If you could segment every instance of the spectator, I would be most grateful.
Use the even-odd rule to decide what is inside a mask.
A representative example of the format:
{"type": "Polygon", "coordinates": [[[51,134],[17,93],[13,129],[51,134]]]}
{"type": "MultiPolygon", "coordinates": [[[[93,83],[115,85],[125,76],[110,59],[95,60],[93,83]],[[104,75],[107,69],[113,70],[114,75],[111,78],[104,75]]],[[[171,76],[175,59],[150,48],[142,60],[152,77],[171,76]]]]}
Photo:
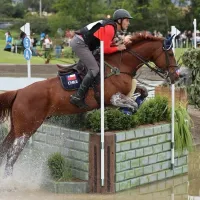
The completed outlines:
{"type": "Polygon", "coordinates": [[[169,39],[167,38],[171,38],[171,36],[172,36],[170,31],[168,31],[166,38],[169,39]]]}
{"type": "Polygon", "coordinates": [[[40,35],[40,47],[42,48],[45,38],[45,33],[43,31],[40,35]]]}
{"type": "Polygon", "coordinates": [[[10,33],[11,32],[7,32],[8,34],[6,42],[6,47],[5,45],[4,51],[8,51],[11,52],[12,46],[12,37],[10,33]]]}
{"type": "Polygon", "coordinates": [[[71,40],[75,34],[76,33],[72,30],[67,29],[65,33],[65,39],[66,37],[65,43],[66,41],[67,46],[71,46],[70,45],[71,40]]]}
{"type": "Polygon", "coordinates": [[[63,42],[62,38],[61,38],[57,35],[56,34],[54,42],[54,46],[56,58],[60,58],[61,57],[62,49],[63,42]]]}
{"type": "Polygon", "coordinates": [[[30,49],[31,49],[33,57],[34,56],[38,56],[38,53],[36,47],[37,39],[33,36],[35,36],[35,33],[32,33],[30,37],[31,45],[30,49]]]}
{"type": "Polygon", "coordinates": [[[22,47],[22,51],[24,51],[25,47],[24,46],[23,41],[26,36],[26,34],[22,31],[21,30],[20,37],[22,47]]]}
{"type": "Polygon", "coordinates": [[[188,43],[188,47],[192,47],[192,31],[190,29],[187,33],[188,43]]]}
{"type": "Polygon", "coordinates": [[[185,48],[186,48],[186,44],[187,34],[186,36],[187,32],[185,30],[180,36],[182,46],[180,47],[185,48]]]}
{"type": "Polygon", "coordinates": [[[196,32],[196,41],[198,47],[200,43],[200,31],[198,29],[196,32]]]}
{"type": "Polygon", "coordinates": [[[49,38],[48,33],[45,37],[43,45],[45,52],[44,57],[48,59],[49,61],[50,59],[50,53],[52,45],[52,40],[49,38]]]}
{"type": "Polygon", "coordinates": [[[5,40],[7,44],[8,32],[8,30],[5,34],[5,40]]]}

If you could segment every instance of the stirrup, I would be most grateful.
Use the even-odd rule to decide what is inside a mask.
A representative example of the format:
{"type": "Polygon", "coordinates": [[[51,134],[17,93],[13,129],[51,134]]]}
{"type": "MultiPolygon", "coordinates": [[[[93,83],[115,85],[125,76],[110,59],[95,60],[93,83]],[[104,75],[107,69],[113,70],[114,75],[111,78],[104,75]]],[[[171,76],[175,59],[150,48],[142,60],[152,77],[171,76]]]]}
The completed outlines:
{"type": "Polygon", "coordinates": [[[84,101],[84,99],[78,98],[72,95],[70,97],[70,103],[74,105],[75,105],[81,109],[88,109],[89,107],[84,101]]]}

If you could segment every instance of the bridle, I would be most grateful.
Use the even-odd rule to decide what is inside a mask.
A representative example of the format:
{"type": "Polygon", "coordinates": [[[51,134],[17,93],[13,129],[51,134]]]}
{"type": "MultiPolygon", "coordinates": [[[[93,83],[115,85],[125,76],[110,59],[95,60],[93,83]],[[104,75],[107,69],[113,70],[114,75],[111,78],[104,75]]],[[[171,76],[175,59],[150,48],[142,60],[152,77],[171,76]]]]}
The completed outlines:
{"type": "MultiPolygon", "coordinates": [[[[151,61],[144,58],[135,51],[133,50],[126,50],[126,52],[127,52],[134,56],[142,62],[142,64],[146,65],[149,68],[157,74],[164,79],[166,79],[170,78],[170,73],[173,74],[169,71],[170,67],[180,68],[179,67],[178,65],[171,65],[170,62],[169,58],[170,54],[169,51],[172,47],[172,45],[171,44],[169,48],[166,48],[163,46],[157,49],[156,51],[159,51],[161,49],[160,53],[158,55],[154,60],[154,62],[160,57],[164,50],[166,60],[166,64],[165,69],[167,69],[168,70],[164,70],[159,68],[155,65],[155,67],[153,67],[148,63],[151,61]]],[[[135,73],[136,75],[136,72],[139,68],[141,65],[140,63],[140,65],[136,67],[135,73]]],[[[172,73],[177,73],[175,72],[174,72],[172,73]]]]}
{"type": "MultiPolygon", "coordinates": [[[[143,65],[145,65],[161,77],[168,80],[168,82],[171,82],[170,75],[172,75],[177,72],[175,70],[173,73],[169,71],[170,67],[179,68],[179,66],[177,65],[172,65],[171,66],[169,57],[170,55],[169,50],[171,50],[172,46],[172,44],[171,43],[168,47],[164,45],[158,48],[155,52],[160,51],[154,60],[154,62],[160,57],[164,50],[166,60],[166,64],[165,69],[168,69],[166,70],[161,69],[157,66],[153,67],[149,64],[150,60],[151,59],[146,59],[137,53],[136,51],[128,49],[122,52],[126,52],[130,54],[135,57],[142,62],[137,66],[136,67],[134,72],[132,73],[131,73],[120,71],[120,69],[116,67],[114,67],[105,61],[104,60],[105,65],[111,69],[111,73],[108,74],[104,77],[107,78],[113,75],[115,75],[126,74],[132,77],[133,77],[136,75],[136,71],[143,65]]],[[[121,52],[121,56],[120,59],[121,61],[122,54],[121,52]]]]}

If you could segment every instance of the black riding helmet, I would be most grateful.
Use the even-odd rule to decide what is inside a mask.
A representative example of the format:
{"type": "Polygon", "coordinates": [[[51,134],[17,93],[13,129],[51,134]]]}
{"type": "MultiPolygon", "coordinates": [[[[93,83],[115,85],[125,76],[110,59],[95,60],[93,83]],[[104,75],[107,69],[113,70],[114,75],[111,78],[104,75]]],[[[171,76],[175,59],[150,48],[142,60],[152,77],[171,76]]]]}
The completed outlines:
{"type": "Polygon", "coordinates": [[[113,20],[120,25],[122,30],[123,30],[122,25],[123,18],[124,20],[125,18],[128,19],[132,19],[133,18],[127,10],[123,9],[119,9],[115,11],[113,15],[113,20]],[[118,19],[122,19],[121,23],[118,22],[118,19]]]}
{"type": "Polygon", "coordinates": [[[119,19],[124,19],[125,18],[132,19],[133,17],[132,18],[130,14],[127,10],[123,9],[119,9],[115,11],[113,15],[113,20],[116,21],[119,19]]]}

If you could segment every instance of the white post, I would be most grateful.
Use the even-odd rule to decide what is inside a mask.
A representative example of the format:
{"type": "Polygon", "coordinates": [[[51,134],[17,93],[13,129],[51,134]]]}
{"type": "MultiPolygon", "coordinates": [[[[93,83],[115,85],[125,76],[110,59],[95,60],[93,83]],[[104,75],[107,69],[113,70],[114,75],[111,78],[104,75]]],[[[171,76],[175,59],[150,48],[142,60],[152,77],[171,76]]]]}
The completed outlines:
{"type": "Polygon", "coordinates": [[[171,85],[172,95],[171,93],[172,102],[171,107],[172,105],[172,117],[171,115],[172,119],[172,123],[171,130],[172,128],[171,132],[172,130],[171,139],[171,168],[173,171],[174,167],[174,126],[175,118],[174,120],[175,106],[175,85],[173,84],[171,85]]]}
{"type": "Polygon", "coordinates": [[[27,61],[28,73],[28,78],[31,78],[31,67],[30,60],[27,61]]]}
{"type": "Polygon", "coordinates": [[[180,34],[180,32],[175,26],[171,26],[171,35],[172,37],[175,33],[175,37],[174,36],[172,40],[173,46],[173,48],[172,49],[175,55],[175,38],[176,36],[180,34]]]}
{"type": "Polygon", "coordinates": [[[101,72],[100,70],[101,78],[101,83],[100,81],[101,85],[101,186],[104,186],[104,41],[100,41],[100,66],[101,72]]]}
{"type": "Polygon", "coordinates": [[[15,45],[15,53],[17,53],[17,45],[15,45]]]}
{"type": "Polygon", "coordinates": [[[39,6],[40,18],[42,15],[42,0],[39,0],[39,6]]]}
{"type": "MultiPolygon", "coordinates": [[[[31,78],[31,67],[30,58],[27,62],[27,68],[28,74],[28,78],[31,78]]],[[[30,23],[26,23],[27,25],[27,30],[26,34],[29,39],[30,39],[30,23]]]]}
{"type": "MultiPolygon", "coordinates": [[[[171,86],[171,100],[172,104],[171,102],[172,109],[171,116],[172,120],[171,124],[172,122],[171,129],[171,168],[173,171],[174,167],[174,125],[175,119],[174,121],[175,111],[175,86],[173,83],[171,86]]],[[[181,33],[180,32],[175,26],[172,26],[171,29],[171,34],[174,35],[175,33],[175,36],[181,33]]],[[[173,47],[173,49],[175,55],[175,50],[173,47]]],[[[174,38],[175,38],[174,36],[173,40],[174,42],[174,38]]]]}
{"type": "Polygon", "coordinates": [[[174,200],[175,195],[174,194],[174,186],[172,187],[171,196],[171,200],[174,200]]]}
{"type": "MultiPolygon", "coordinates": [[[[30,41],[30,23],[26,23],[25,25],[20,28],[20,30],[24,32],[29,39],[30,41]]],[[[31,59],[27,60],[27,74],[28,78],[31,78],[31,65],[30,60],[31,59]]]]}
{"type": "MultiPolygon", "coordinates": [[[[172,49],[175,55],[175,38],[174,36],[172,42],[173,46],[172,49]]],[[[171,26],[171,37],[174,33],[175,35],[175,26],[171,26]]]]}
{"type": "Polygon", "coordinates": [[[194,48],[198,47],[197,46],[196,41],[196,29],[197,23],[195,18],[193,22],[194,28],[194,39],[193,37],[194,41],[193,39],[194,43],[194,48]]]}

